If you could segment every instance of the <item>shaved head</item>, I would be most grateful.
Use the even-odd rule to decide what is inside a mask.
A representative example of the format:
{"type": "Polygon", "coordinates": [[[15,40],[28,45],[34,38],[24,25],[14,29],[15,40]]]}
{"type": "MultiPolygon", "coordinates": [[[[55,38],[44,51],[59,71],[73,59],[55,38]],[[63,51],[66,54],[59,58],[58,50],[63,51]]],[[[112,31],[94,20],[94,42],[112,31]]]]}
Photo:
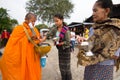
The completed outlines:
{"type": "Polygon", "coordinates": [[[36,17],[36,15],[32,13],[27,13],[25,17],[25,20],[29,20],[34,17],[35,19],[36,17]]]}

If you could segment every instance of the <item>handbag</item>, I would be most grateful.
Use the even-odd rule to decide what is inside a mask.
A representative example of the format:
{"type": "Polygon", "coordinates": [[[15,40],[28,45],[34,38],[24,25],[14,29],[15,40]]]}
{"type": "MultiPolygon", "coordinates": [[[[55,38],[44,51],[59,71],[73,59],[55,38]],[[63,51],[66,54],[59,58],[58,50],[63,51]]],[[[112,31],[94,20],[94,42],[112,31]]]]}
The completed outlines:
{"type": "Polygon", "coordinates": [[[23,26],[25,32],[28,39],[34,46],[34,48],[35,52],[39,54],[40,56],[41,57],[47,54],[51,49],[51,47],[49,43],[43,43],[37,44],[33,41],[28,33],[27,29],[23,26]]]}

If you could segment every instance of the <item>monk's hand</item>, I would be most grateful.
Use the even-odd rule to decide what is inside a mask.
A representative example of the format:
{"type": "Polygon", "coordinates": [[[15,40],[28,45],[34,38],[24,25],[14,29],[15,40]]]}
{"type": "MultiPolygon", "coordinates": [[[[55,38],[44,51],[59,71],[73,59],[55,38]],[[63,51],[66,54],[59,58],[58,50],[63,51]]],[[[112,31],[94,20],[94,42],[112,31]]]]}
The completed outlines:
{"type": "Polygon", "coordinates": [[[32,36],[31,39],[33,40],[37,40],[39,38],[36,36],[32,36]]]}

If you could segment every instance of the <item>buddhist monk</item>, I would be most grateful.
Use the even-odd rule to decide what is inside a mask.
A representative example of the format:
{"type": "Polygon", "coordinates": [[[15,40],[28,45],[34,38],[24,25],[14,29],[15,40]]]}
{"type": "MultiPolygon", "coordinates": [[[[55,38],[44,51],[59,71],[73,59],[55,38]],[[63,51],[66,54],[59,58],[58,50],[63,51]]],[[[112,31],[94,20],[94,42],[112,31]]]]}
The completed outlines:
{"type": "Polygon", "coordinates": [[[33,28],[35,32],[36,35],[33,35],[29,24],[33,24],[31,25],[34,26],[36,20],[36,16],[32,13],[28,13],[27,15],[26,13],[25,20],[22,25],[19,25],[15,27],[9,39],[4,51],[3,55],[1,59],[0,64],[2,75],[2,80],[41,80],[41,70],[40,59],[39,54],[35,53],[34,49],[34,45],[29,41],[23,28],[24,27],[26,28],[30,36],[34,41],[35,43],[39,43],[42,42],[42,39],[40,39],[40,34],[36,28],[35,27],[33,28]]]}

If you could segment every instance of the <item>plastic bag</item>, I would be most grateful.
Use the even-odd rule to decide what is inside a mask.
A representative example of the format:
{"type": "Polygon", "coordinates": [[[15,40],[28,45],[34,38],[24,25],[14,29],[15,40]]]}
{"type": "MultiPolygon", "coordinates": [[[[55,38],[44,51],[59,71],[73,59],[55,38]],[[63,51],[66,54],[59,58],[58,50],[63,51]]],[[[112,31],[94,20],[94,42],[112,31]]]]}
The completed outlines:
{"type": "Polygon", "coordinates": [[[46,56],[42,56],[44,57],[41,57],[40,62],[41,66],[44,68],[46,65],[46,56]]]}

